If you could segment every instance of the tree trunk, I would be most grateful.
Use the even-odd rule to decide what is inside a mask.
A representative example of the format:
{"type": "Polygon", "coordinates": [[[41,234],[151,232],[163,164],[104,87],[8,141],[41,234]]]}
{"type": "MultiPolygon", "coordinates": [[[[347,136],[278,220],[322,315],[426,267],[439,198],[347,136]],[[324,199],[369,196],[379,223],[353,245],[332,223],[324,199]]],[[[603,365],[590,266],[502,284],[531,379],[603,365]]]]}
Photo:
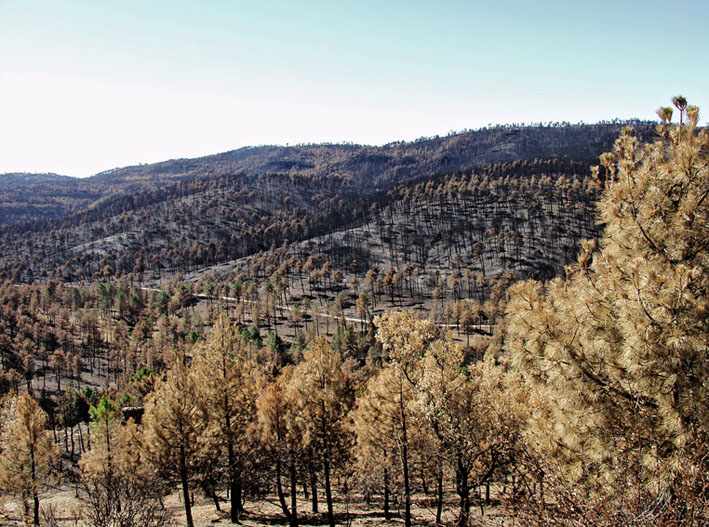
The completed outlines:
{"type": "Polygon", "coordinates": [[[291,514],[289,510],[286,502],[281,479],[282,463],[279,455],[276,460],[276,471],[277,491],[280,504],[285,517],[289,524],[292,525],[291,514]]]}
{"type": "Polygon", "coordinates": [[[230,515],[230,519],[232,523],[239,523],[240,515],[242,511],[242,501],[241,476],[239,468],[235,460],[234,447],[231,441],[229,441],[228,446],[229,481],[230,499],[231,508],[230,515]]]}
{"type": "MultiPolygon", "coordinates": [[[[321,430],[324,448],[323,457],[323,465],[325,481],[325,489],[326,497],[328,522],[330,527],[335,527],[335,522],[333,508],[330,472],[330,461],[331,449],[329,440],[326,429],[326,423],[324,417],[321,421],[321,430]]],[[[324,402],[321,402],[321,408],[322,416],[326,416],[324,402]]]]}
{"type": "Polygon", "coordinates": [[[35,526],[40,526],[40,505],[39,496],[37,491],[33,491],[33,521],[35,526]]]}
{"type": "Polygon", "coordinates": [[[389,483],[389,472],[386,467],[384,470],[384,516],[387,521],[391,519],[391,515],[389,507],[390,494],[389,483]]]}
{"type": "Polygon", "coordinates": [[[403,386],[400,390],[400,402],[401,428],[402,434],[401,455],[404,484],[404,513],[405,527],[411,527],[411,495],[409,469],[408,458],[408,444],[407,431],[406,414],[403,396],[403,386]]]}
{"type": "Polygon", "coordinates": [[[317,478],[315,470],[311,466],[310,475],[311,496],[312,502],[312,511],[315,515],[319,512],[318,508],[317,485],[317,478]]]}
{"type": "Polygon", "coordinates": [[[437,493],[436,500],[437,504],[436,515],[436,523],[441,524],[442,511],[443,501],[443,471],[442,462],[440,459],[438,465],[438,470],[436,478],[437,480],[437,493]]]}
{"type": "MultiPolygon", "coordinates": [[[[32,492],[33,502],[33,521],[35,526],[39,526],[40,522],[39,515],[39,496],[37,488],[37,470],[35,458],[35,451],[34,447],[30,447],[31,475],[31,483],[33,488],[32,492]]],[[[23,503],[27,503],[26,502],[23,496],[23,503]]]]}
{"type": "Polygon", "coordinates": [[[329,453],[329,445],[326,445],[325,452],[324,460],[323,460],[325,480],[325,486],[327,506],[328,524],[329,522],[330,527],[335,527],[335,522],[333,508],[333,502],[332,497],[330,476],[329,453]]]}
{"type": "Polygon", "coordinates": [[[75,451],[74,430],[74,426],[71,426],[70,433],[71,445],[70,458],[72,462],[74,459],[75,451]]]}
{"type": "Polygon", "coordinates": [[[428,485],[426,480],[425,469],[423,463],[421,463],[419,467],[420,471],[420,475],[422,490],[423,494],[427,496],[429,495],[429,490],[428,485]]]}
{"type": "Polygon", "coordinates": [[[230,500],[231,506],[230,519],[232,523],[240,523],[240,516],[243,511],[242,500],[242,488],[240,474],[238,471],[234,471],[231,477],[230,484],[230,500]]]}
{"type": "Polygon", "coordinates": [[[459,456],[457,463],[456,474],[456,490],[460,499],[460,508],[459,517],[456,524],[459,526],[466,526],[469,517],[470,505],[468,470],[463,465],[462,461],[459,456]]]}
{"type": "Polygon", "coordinates": [[[211,495],[211,497],[214,503],[216,511],[221,512],[221,508],[218,496],[215,488],[212,482],[209,482],[208,485],[209,485],[208,490],[208,496],[211,495]]]}
{"type": "Polygon", "coordinates": [[[290,472],[290,479],[291,501],[291,518],[289,522],[290,527],[298,527],[297,504],[297,477],[296,462],[294,457],[291,453],[290,472]]]}
{"type": "Polygon", "coordinates": [[[186,517],[186,523],[187,527],[194,527],[191,508],[191,501],[189,491],[188,472],[186,464],[186,456],[184,447],[180,447],[180,476],[182,487],[182,491],[186,517]]]}
{"type": "Polygon", "coordinates": [[[78,428],[79,432],[79,436],[80,452],[82,453],[86,452],[86,450],[83,439],[83,435],[81,426],[81,422],[78,428]]]}

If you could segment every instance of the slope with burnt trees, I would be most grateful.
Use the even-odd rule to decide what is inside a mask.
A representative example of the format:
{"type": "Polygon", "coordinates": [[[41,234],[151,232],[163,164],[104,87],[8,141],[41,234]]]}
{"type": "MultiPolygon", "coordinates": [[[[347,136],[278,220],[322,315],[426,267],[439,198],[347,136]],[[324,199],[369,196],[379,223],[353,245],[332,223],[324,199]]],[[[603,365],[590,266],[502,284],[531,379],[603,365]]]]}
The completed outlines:
{"type": "MultiPolygon", "coordinates": [[[[590,162],[610,146],[620,124],[521,127],[505,126],[406,143],[394,143],[381,147],[345,145],[318,145],[287,147],[254,147],[193,160],[179,160],[109,171],[86,180],[25,186],[23,192],[0,192],[6,224],[0,230],[0,273],[7,278],[26,281],[49,275],[68,280],[118,273],[153,271],[184,272],[254,254],[290,242],[302,241],[366,222],[372,204],[387,206],[386,191],[409,182],[420,182],[446,174],[462,173],[494,161],[500,163],[495,170],[519,171],[521,160],[543,157],[590,162]],[[12,210],[16,219],[34,217],[34,221],[12,221],[12,210]]],[[[650,134],[648,124],[636,123],[642,134],[650,134]]]]}
{"type": "MultiPolygon", "coordinates": [[[[45,174],[0,174],[0,225],[39,220],[62,218],[124,196],[131,196],[162,189],[176,182],[238,174],[253,176],[272,173],[298,174],[304,176],[329,176],[349,180],[367,191],[385,189],[411,180],[475,168],[491,164],[525,159],[557,157],[593,162],[601,152],[611,149],[622,123],[613,122],[590,125],[559,123],[533,126],[515,125],[499,126],[453,134],[445,137],[422,138],[412,142],[396,142],[380,147],[345,144],[249,147],[195,159],[180,159],[108,170],[89,178],[81,179],[45,174]]],[[[647,140],[654,132],[649,122],[632,121],[640,136],[647,140]]]]}

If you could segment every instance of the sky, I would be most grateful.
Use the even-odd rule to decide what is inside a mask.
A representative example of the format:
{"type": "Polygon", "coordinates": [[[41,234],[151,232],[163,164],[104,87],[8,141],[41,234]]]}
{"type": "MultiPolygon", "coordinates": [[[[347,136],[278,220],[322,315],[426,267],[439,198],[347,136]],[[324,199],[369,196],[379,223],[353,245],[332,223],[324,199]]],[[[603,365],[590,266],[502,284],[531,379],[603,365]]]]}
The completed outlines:
{"type": "Polygon", "coordinates": [[[250,145],[347,142],[376,145],[504,123],[589,122],[619,118],[655,119],[655,110],[679,94],[709,113],[709,1],[689,0],[674,3],[651,0],[537,1],[300,0],[206,0],[189,2],[178,0],[0,0],[0,172],[48,172],[83,177],[116,167],[212,154],[250,145]]]}

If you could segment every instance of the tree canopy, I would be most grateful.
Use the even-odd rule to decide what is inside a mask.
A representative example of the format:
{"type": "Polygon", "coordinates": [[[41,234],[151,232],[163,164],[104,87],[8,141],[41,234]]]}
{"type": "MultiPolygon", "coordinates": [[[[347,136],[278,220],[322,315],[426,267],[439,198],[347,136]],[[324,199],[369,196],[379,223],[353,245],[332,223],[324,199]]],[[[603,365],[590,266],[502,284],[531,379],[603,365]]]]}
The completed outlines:
{"type": "Polygon", "coordinates": [[[693,506],[689,497],[698,495],[690,489],[707,469],[707,433],[709,429],[709,361],[707,356],[709,293],[709,233],[708,226],[709,164],[707,158],[708,137],[705,129],[697,129],[698,109],[690,106],[685,108],[689,121],[683,128],[665,120],[657,132],[666,139],[641,147],[629,128],[623,130],[613,154],[602,158],[609,182],[599,206],[604,232],[598,247],[586,241],[575,265],[567,268],[567,277],[546,284],[530,281],[513,286],[509,294],[507,351],[515,368],[519,368],[530,395],[529,438],[546,460],[547,469],[580,486],[609,507],[617,507],[622,500],[631,500],[640,510],[659,503],[668,514],[680,514],[677,510],[693,506]]]}

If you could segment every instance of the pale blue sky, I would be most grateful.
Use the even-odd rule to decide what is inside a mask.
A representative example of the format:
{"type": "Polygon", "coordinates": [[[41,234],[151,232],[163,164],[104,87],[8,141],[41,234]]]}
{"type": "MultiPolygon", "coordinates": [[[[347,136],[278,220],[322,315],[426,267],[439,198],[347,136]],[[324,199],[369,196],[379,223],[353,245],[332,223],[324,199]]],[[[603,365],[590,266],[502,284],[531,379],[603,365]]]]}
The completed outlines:
{"type": "Polygon", "coordinates": [[[655,109],[680,93],[709,113],[709,36],[709,2],[696,0],[674,3],[663,1],[384,1],[142,1],[0,0],[0,171],[50,171],[81,177],[118,166],[215,153],[248,145],[348,141],[375,145],[497,123],[550,121],[591,122],[618,117],[654,118],[655,109]]]}

